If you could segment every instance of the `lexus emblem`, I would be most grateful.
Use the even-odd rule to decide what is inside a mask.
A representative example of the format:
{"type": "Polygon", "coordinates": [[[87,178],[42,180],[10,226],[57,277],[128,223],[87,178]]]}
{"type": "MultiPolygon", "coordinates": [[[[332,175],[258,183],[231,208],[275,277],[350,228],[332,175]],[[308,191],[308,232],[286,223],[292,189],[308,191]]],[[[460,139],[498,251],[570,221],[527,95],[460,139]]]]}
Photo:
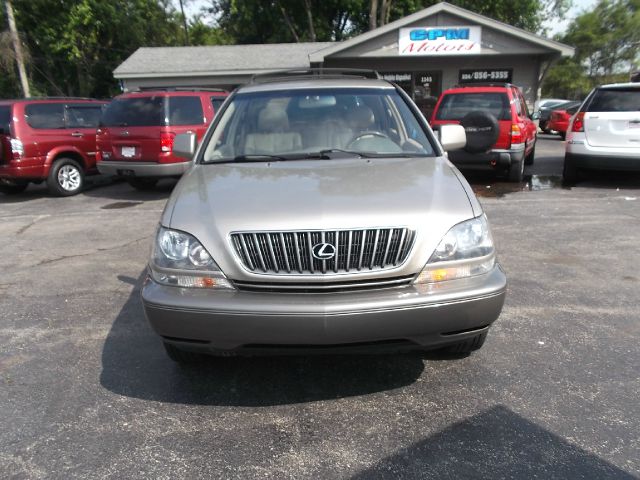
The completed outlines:
{"type": "Polygon", "coordinates": [[[313,257],[319,260],[329,260],[333,258],[336,254],[336,250],[335,246],[329,243],[318,243],[312,247],[312,251],[313,257]]]}

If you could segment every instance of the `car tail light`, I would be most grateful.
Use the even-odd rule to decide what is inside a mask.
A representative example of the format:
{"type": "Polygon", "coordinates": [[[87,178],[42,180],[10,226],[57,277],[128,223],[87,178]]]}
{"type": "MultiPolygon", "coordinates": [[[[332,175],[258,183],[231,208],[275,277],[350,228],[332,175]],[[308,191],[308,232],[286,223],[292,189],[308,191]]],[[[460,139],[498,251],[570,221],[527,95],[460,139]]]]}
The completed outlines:
{"type": "Polygon", "coordinates": [[[573,121],[571,127],[571,131],[576,132],[583,132],[584,130],[584,118],[585,112],[578,112],[573,121]]]}
{"type": "Polygon", "coordinates": [[[511,129],[511,143],[514,144],[521,143],[524,141],[521,129],[518,124],[512,124],[511,129]]]}
{"type": "Polygon", "coordinates": [[[168,153],[172,152],[175,134],[173,133],[167,133],[163,132],[160,137],[161,151],[167,153],[168,153]]]}
{"type": "Polygon", "coordinates": [[[10,142],[11,144],[12,155],[14,159],[18,160],[21,158],[24,153],[24,149],[23,144],[19,139],[11,138],[10,142]]]}

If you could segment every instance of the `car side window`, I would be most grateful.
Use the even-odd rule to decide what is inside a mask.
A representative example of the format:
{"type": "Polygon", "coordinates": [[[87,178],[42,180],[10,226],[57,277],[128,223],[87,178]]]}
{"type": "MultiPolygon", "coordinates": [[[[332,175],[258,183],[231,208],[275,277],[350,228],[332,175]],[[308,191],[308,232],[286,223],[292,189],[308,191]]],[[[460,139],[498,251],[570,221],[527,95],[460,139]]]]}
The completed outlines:
{"type": "Polygon", "coordinates": [[[43,104],[30,104],[25,107],[25,115],[27,124],[35,129],[64,129],[65,127],[64,115],[65,105],[62,103],[51,103],[43,104]]]}
{"type": "Polygon", "coordinates": [[[522,114],[524,116],[529,117],[529,112],[527,107],[526,102],[521,94],[518,94],[518,97],[520,101],[522,114]]]}
{"type": "Polygon", "coordinates": [[[102,105],[95,105],[77,104],[75,105],[67,105],[65,110],[66,112],[66,128],[95,128],[98,126],[102,112],[102,105]]]}
{"type": "Polygon", "coordinates": [[[199,96],[181,96],[177,97],[169,97],[169,125],[175,126],[180,125],[198,125],[204,123],[204,116],[201,101],[199,96]]]}
{"type": "Polygon", "coordinates": [[[517,91],[514,89],[512,89],[512,94],[513,98],[512,102],[515,106],[517,115],[519,116],[523,116],[522,105],[520,98],[517,91]]]}
{"type": "Polygon", "coordinates": [[[210,99],[212,106],[214,110],[214,116],[218,112],[220,107],[225,100],[225,98],[217,96],[211,96],[210,99]]]}

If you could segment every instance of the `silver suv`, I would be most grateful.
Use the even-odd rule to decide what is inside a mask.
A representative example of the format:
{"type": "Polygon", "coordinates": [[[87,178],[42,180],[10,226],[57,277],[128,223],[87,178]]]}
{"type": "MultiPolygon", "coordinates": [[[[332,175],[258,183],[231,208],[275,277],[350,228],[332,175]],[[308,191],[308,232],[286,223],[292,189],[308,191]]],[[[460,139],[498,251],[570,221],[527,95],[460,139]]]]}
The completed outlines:
{"type": "Polygon", "coordinates": [[[464,147],[465,133],[460,125],[442,126],[439,142],[413,102],[399,87],[372,74],[305,71],[260,78],[232,93],[196,150],[195,135],[184,134],[175,138],[174,152],[193,159],[193,165],[177,185],[166,206],[153,245],[148,277],[142,292],[145,313],[155,331],[162,337],[169,356],[178,362],[200,359],[200,353],[333,352],[376,349],[393,351],[442,348],[462,355],[482,347],[490,325],[498,318],[505,299],[506,277],[497,261],[486,216],[466,180],[448,160],[444,150],[464,147]]]}

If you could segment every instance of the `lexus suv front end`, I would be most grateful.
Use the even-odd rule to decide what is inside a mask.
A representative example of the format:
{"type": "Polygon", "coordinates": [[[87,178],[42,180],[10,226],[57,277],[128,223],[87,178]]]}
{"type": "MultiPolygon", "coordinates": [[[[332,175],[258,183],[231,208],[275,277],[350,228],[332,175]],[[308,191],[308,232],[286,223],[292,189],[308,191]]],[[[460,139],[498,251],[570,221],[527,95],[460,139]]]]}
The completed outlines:
{"type": "MultiPolygon", "coordinates": [[[[505,297],[506,278],[498,263],[487,218],[467,182],[446,157],[443,150],[414,104],[397,86],[378,79],[355,76],[317,75],[313,73],[275,80],[255,81],[233,93],[195,153],[193,167],[184,175],[170,196],[157,231],[142,296],[146,316],[175,361],[197,359],[197,353],[325,352],[446,348],[464,354],[481,347],[491,324],[499,317],[505,297]]],[[[462,127],[452,126],[440,132],[443,146],[461,147],[462,127]]],[[[176,137],[174,149],[190,155],[196,142],[187,135],[176,137]]]]}

